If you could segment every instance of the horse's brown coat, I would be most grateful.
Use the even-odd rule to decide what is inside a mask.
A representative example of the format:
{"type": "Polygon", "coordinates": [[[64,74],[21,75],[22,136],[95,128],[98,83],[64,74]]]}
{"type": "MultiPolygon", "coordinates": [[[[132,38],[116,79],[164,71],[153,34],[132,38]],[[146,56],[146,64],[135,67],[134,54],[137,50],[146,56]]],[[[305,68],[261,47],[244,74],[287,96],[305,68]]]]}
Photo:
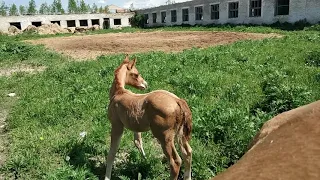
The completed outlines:
{"type": "Polygon", "coordinates": [[[234,165],[227,170],[216,177],[212,180],[298,180],[320,180],[320,101],[315,102],[281,114],[266,122],[260,131],[256,136],[250,146],[250,150],[234,165]]]}
{"type": "Polygon", "coordinates": [[[147,84],[141,76],[135,66],[136,60],[130,61],[127,56],[123,63],[115,70],[115,78],[109,94],[110,102],[108,109],[108,116],[112,126],[111,135],[111,144],[107,159],[106,179],[109,180],[111,177],[112,166],[120,141],[124,127],[134,132],[134,142],[142,154],[144,155],[144,151],[142,145],[141,132],[151,130],[154,136],[158,139],[161,144],[163,151],[167,157],[170,164],[171,174],[171,179],[177,179],[181,164],[181,159],[175,148],[174,141],[175,137],[177,137],[185,164],[185,179],[191,179],[191,168],[192,150],[188,142],[191,138],[192,122],[192,117],[191,112],[185,100],[179,98],[175,95],[169,92],[162,90],[155,91],[145,94],[137,94],[125,89],[125,85],[130,85],[139,89],[145,89],[147,84]]]}

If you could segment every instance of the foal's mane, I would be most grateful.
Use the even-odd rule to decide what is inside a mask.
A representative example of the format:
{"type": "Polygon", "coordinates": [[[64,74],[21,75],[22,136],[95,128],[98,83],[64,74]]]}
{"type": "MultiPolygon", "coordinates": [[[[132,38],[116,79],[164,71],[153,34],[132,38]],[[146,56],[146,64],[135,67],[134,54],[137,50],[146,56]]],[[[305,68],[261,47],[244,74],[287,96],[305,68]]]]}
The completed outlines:
{"type": "Polygon", "coordinates": [[[120,65],[114,72],[114,76],[115,80],[114,78],[115,88],[115,95],[117,95],[125,93],[126,90],[125,89],[120,87],[121,83],[120,85],[120,79],[119,81],[118,76],[122,67],[126,64],[129,64],[129,61],[125,60],[126,61],[123,61],[120,65]]]}

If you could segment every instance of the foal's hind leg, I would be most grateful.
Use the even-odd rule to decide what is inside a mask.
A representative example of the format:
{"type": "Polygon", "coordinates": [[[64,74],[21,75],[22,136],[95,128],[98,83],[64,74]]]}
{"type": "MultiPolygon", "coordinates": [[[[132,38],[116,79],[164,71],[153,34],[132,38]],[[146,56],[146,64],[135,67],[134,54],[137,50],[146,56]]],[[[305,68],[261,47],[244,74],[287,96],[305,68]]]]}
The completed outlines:
{"type": "Polygon", "coordinates": [[[184,179],[187,180],[191,180],[191,172],[192,156],[192,149],[189,144],[189,143],[184,136],[180,137],[179,138],[179,143],[182,155],[182,158],[184,162],[185,168],[184,179]]]}
{"type": "Polygon", "coordinates": [[[121,138],[123,133],[123,129],[124,129],[123,125],[119,123],[120,124],[112,124],[111,135],[111,143],[109,152],[107,156],[107,163],[105,180],[110,180],[111,178],[111,174],[112,168],[114,161],[116,153],[119,147],[121,138]]]}
{"type": "Polygon", "coordinates": [[[143,145],[141,134],[141,132],[134,132],[134,141],[135,145],[139,150],[143,157],[145,157],[145,153],[143,147],[142,143],[143,145]]]}
{"type": "Polygon", "coordinates": [[[170,179],[173,180],[177,180],[179,173],[182,161],[179,155],[176,150],[174,143],[174,140],[175,134],[173,130],[168,130],[164,132],[155,132],[153,131],[154,136],[160,141],[163,151],[167,158],[169,162],[170,166],[171,173],[170,174],[170,179]]]}

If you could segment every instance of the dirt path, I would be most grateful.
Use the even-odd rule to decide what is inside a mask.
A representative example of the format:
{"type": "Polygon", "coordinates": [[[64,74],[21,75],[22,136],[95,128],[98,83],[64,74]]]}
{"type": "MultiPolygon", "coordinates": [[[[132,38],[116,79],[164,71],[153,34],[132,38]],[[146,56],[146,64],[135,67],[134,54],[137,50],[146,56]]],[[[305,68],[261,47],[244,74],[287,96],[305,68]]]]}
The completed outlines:
{"type": "Polygon", "coordinates": [[[160,31],[155,32],[125,33],[114,33],[94,35],[78,36],[52,38],[48,38],[26,41],[35,44],[43,44],[47,47],[77,59],[87,59],[94,58],[100,55],[106,54],[125,53],[130,53],[154,51],[177,52],[194,47],[204,48],[206,47],[226,44],[241,40],[250,39],[260,39],[274,37],[280,37],[280,35],[274,34],[245,33],[235,32],[228,32],[182,31],[178,32],[160,31]]]}

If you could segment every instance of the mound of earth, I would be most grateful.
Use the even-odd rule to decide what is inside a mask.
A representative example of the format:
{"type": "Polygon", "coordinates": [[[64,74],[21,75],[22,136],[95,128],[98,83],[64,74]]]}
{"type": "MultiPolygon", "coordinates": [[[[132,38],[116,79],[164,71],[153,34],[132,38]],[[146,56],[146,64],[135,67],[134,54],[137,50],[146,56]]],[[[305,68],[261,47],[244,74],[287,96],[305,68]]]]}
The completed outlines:
{"type": "Polygon", "coordinates": [[[36,26],[32,25],[29,25],[25,30],[24,28],[23,32],[37,32],[37,30],[38,30],[36,26]]]}
{"type": "Polygon", "coordinates": [[[18,29],[18,28],[14,26],[10,26],[8,30],[10,36],[11,35],[16,35],[21,33],[22,32],[28,32],[37,33],[41,35],[50,34],[69,33],[76,33],[74,32],[83,33],[89,31],[93,31],[101,29],[99,25],[95,25],[91,27],[85,27],[67,28],[63,28],[59,25],[56,23],[52,24],[52,23],[50,24],[43,24],[43,25],[39,27],[33,26],[35,25],[30,25],[25,29],[22,31],[18,29]]]}
{"type": "Polygon", "coordinates": [[[16,35],[21,33],[21,29],[20,31],[17,27],[13,26],[10,26],[8,29],[9,36],[10,35],[16,35]]]}
{"type": "Polygon", "coordinates": [[[212,179],[213,180],[320,180],[320,101],[318,101],[281,114],[266,122],[263,126],[261,130],[256,136],[251,144],[249,151],[235,164],[224,172],[212,179]]]}
{"type": "Polygon", "coordinates": [[[45,24],[37,28],[37,30],[40,35],[43,34],[53,34],[62,33],[66,33],[70,32],[68,30],[63,28],[56,23],[54,24],[45,24]]]}

